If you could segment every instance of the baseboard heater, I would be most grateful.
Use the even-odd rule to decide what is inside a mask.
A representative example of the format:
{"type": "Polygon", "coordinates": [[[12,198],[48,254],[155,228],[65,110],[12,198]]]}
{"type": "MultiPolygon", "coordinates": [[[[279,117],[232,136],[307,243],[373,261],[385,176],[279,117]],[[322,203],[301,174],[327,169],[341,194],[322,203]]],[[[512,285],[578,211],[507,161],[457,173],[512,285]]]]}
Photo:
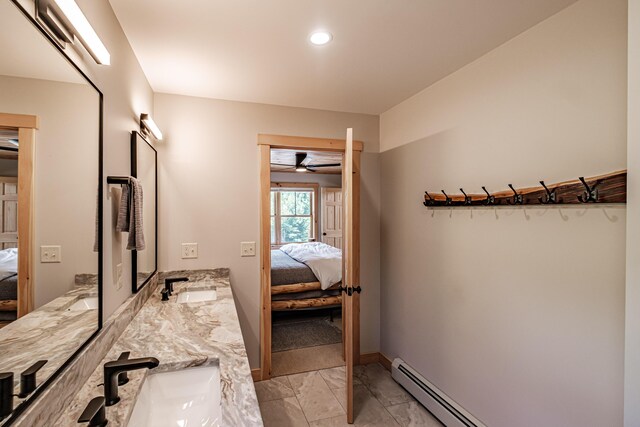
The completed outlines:
{"type": "Polygon", "coordinates": [[[401,359],[397,358],[393,360],[391,373],[393,379],[404,387],[410,394],[424,406],[447,427],[487,427],[474,417],[435,386],[424,378],[401,359]]]}

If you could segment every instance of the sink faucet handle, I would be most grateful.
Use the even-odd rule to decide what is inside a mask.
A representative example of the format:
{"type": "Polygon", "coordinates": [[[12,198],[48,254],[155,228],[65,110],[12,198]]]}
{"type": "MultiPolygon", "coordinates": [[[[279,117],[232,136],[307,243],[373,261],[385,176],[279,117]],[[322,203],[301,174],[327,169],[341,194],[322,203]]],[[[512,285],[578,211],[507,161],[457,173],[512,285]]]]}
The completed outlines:
{"type": "Polygon", "coordinates": [[[47,360],[39,360],[21,373],[20,384],[20,392],[17,396],[21,398],[25,398],[35,390],[37,386],[36,375],[39,370],[49,361],[47,360]]]}
{"type": "Polygon", "coordinates": [[[13,410],[13,396],[14,384],[14,376],[13,372],[5,372],[0,374],[0,419],[1,419],[11,414],[13,410]]]}
{"type": "Polygon", "coordinates": [[[78,419],[78,423],[89,422],[88,427],[103,427],[107,425],[108,421],[106,417],[105,403],[105,399],[103,396],[99,396],[92,399],[88,404],[78,419]]]}
{"type": "MultiPolygon", "coordinates": [[[[126,384],[129,382],[128,373],[124,372],[118,375],[118,385],[121,386],[126,384]]],[[[131,352],[127,351],[121,353],[117,360],[125,360],[129,359],[130,353],[131,352]]]]}
{"type": "Polygon", "coordinates": [[[171,294],[172,291],[173,293],[173,284],[177,282],[184,282],[189,281],[189,277],[172,277],[174,278],[169,278],[165,279],[165,288],[169,289],[171,294]]]}
{"type": "Polygon", "coordinates": [[[107,407],[118,403],[120,400],[118,393],[118,380],[119,374],[128,371],[142,369],[153,369],[159,365],[158,359],[153,357],[142,357],[144,358],[129,359],[125,359],[106,362],[103,366],[104,380],[104,394],[107,407]]]}

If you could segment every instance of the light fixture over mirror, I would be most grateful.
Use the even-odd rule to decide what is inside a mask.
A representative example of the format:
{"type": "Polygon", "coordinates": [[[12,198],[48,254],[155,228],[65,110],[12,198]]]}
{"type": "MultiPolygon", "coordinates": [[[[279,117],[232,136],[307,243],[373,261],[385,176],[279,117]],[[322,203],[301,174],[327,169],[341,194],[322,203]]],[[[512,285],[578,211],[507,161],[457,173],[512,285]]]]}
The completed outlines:
{"type": "Polygon", "coordinates": [[[76,0],[36,0],[36,11],[39,21],[43,23],[57,40],[60,46],[64,48],[66,43],[74,43],[74,37],[79,40],[95,61],[99,64],[106,65],[110,65],[110,54],[75,1],[76,0]]]}
{"type": "Polygon", "coordinates": [[[156,140],[160,141],[163,137],[162,133],[158,127],[149,115],[149,114],[144,113],[140,115],[140,127],[143,134],[148,135],[152,135],[156,140]]]}

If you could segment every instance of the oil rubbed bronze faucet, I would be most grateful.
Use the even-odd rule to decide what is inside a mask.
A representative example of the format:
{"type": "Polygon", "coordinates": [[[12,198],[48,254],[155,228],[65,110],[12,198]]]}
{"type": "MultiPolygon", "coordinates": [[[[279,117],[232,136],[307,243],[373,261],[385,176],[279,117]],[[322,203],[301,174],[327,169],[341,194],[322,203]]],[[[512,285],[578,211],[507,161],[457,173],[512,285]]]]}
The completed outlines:
{"type": "Polygon", "coordinates": [[[153,357],[143,357],[145,358],[129,359],[121,359],[104,363],[104,395],[106,402],[106,406],[111,406],[119,402],[120,399],[118,393],[118,378],[120,374],[133,370],[146,369],[153,369],[159,365],[158,359],[153,357]]]}
{"type": "Polygon", "coordinates": [[[177,277],[173,278],[169,278],[165,279],[165,290],[167,291],[169,296],[171,296],[174,290],[173,285],[174,283],[179,282],[185,282],[190,280],[186,277],[177,277]]]}

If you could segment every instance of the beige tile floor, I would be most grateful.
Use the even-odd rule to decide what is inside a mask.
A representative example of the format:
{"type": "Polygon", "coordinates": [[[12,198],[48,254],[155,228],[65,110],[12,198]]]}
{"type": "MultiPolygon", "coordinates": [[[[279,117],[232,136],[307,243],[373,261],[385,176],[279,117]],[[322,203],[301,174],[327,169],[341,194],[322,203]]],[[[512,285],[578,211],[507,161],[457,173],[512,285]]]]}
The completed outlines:
{"type": "Polygon", "coordinates": [[[345,365],[342,356],[342,344],[338,343],[290,350],[272,353],[272,376],[277,377],[297,373],[329,368],[345,365]]]}
{"type": "MultiPolygon", "coordinates": [[[[345,368],[341,366],[332,368],[278,377],[265,381],[255,383],[256,390],[265,427],[332,426],[350,426],[346,422],[345,368]]],[[[378,364],[356,367],[354,378],[355,426],[405,427],[409,426],[440,427],[443,425],[417,402],[400,386],[391,378],[390,373],[378,364]]]]}

